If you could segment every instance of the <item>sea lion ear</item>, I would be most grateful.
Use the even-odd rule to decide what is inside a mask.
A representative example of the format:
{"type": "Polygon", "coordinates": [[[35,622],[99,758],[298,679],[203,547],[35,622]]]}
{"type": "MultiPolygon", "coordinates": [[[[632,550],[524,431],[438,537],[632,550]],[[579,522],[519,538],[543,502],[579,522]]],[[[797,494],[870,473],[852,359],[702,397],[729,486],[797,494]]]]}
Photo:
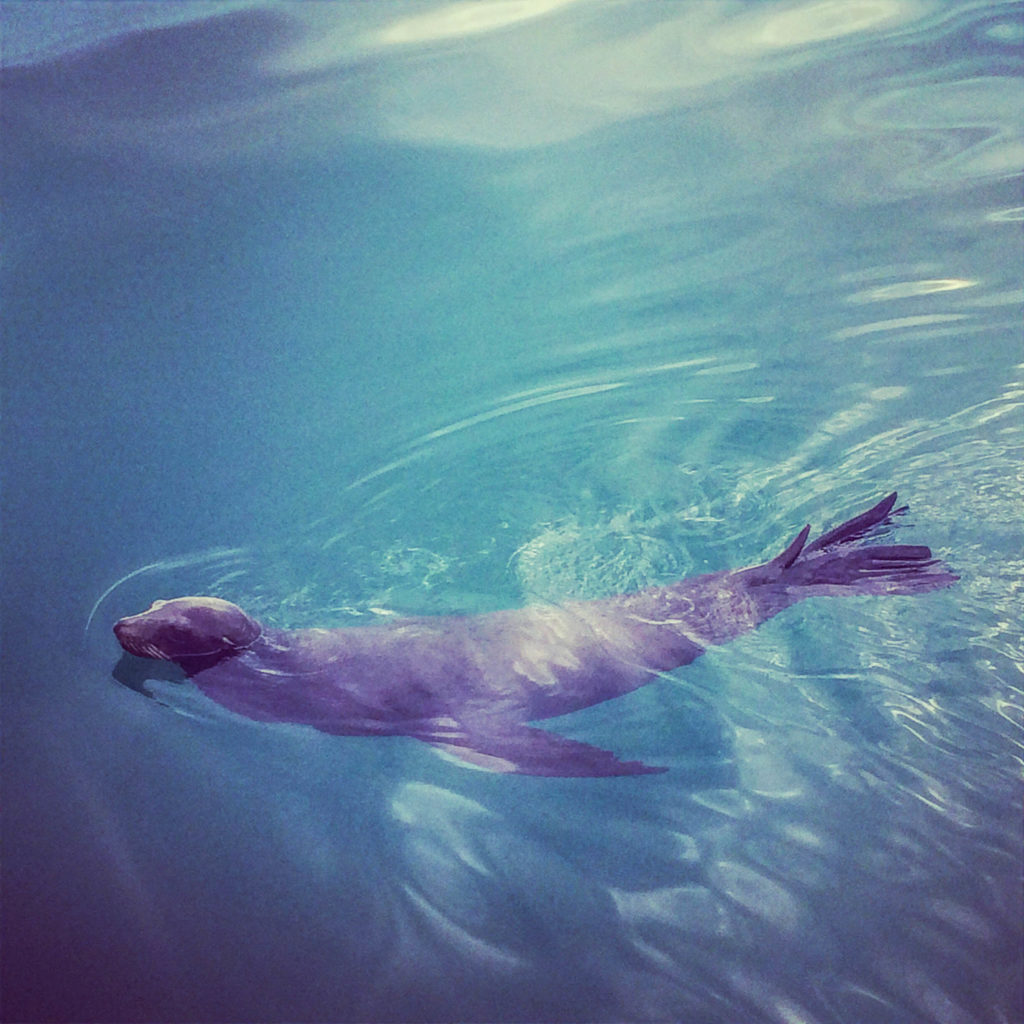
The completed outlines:
{"type": "Polygon", "coordinates": [[[247,629],[234,636],[224,635],[220,638],[225,650],[243,650],[252,644],[253,641],[258,638],[260,634],[260,630],[254,626],[254,629],[247,629]]]}

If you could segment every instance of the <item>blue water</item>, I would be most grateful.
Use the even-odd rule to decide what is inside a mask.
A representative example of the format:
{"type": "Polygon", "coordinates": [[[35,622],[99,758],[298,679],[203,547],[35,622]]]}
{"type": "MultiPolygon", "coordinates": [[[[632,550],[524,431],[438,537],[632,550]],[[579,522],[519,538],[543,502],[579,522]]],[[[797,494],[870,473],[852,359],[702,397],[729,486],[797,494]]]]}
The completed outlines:
{"type": "Polygon", "coordinates": [[[3,1019],[9,1021],[679,1021],[695,1024],[1006,1024],[1022,1020],[1022,570],[1024,566],[1021,5],[994,3],[570,3],[514,4],[4,5],[4,132],[3,1019]],[[764,559],[806,523],[835,524],[896,487],[911,507],[898,538],[931,545],[963,577],[954,589],[922,596],[809,601],[639,692],[552,723],[560,732],[672,770],[657,776],[594,780],[523,778],[474,771],[411,739],[347,739],[232,717],[181,681],[120,685],[111,623],[163,596],[216,593],[279,627],[371,623],[399,613],[462,613],[620,591],[764,559]]]}

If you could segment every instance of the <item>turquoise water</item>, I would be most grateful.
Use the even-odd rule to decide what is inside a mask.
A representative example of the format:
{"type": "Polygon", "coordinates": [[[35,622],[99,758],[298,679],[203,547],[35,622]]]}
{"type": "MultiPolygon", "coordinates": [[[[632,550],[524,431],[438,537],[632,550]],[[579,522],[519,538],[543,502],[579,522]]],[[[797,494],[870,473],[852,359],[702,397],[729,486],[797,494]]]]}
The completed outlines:
{"type": "Polygon", "coordinates": [[[1022,457],[1021,5],[994,3],[536,3],[208,6],[4,6],[4,808],[3,1019],[14,1021],[682,1021],[691,1024],[1003,1024],[1021,1019],[1022,457]],[[922,596],[809,601],[637,693],[551,723],[562,733],[671,770],[664,775],[587,781],[476,772],[411,739],[342,738],[234,718],[179,681],[120,686],[111,623],[163,596],[216,593],[279,627],[366,624],[399,614],[462,613],[620,591],[764,559],[805,524],[832,525],[895,488],[910,506],[898,539],[931,545],[963,577],[954,589],[922,596]]]}

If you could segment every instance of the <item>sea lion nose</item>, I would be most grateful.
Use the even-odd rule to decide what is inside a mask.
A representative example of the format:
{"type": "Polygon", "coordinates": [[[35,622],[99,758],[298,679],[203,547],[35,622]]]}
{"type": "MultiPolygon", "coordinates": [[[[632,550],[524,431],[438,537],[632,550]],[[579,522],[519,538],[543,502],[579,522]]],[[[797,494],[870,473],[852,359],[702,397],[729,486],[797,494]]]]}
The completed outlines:
{"type": "Polygon", "coordinates": [[[113,631],[118,640],[123,643],[124,639],[130,634],[132,620],[138,616],[131,616],[120,619],[113,625],[113,631]]]}

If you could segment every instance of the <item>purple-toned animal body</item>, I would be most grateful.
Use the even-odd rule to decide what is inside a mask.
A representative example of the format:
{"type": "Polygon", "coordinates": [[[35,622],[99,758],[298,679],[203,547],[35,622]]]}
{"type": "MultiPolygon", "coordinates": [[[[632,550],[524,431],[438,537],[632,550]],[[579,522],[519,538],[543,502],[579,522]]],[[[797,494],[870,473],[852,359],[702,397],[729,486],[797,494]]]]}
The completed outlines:
{"type": "Polygon", "coordinates": [[[471,764],[497,771],[547,776],[604,776],[652,773],[666,769],[618,760],[612,753],[525,724],[578,710],[630,692],[664,673],[692,661],[712,645],[727,643],[804,598],[823,595],[916,594],[951,585],[957,578],[922,545],[858,545],[869,532],[890,520],[896,495],[809,543],[806,526],[780,555],[759,566],[710,574],[611,598],[458,617],[414,617],[378,627],[284,630],[263,627],[234,604],[212,597],[186,597],[154,604],[148,611],[119,620],[113,630],[127,653],[176,662],[210,699],[253,720],[304,724],[334,735],[408,736],[435,745],[471,764]]]}

